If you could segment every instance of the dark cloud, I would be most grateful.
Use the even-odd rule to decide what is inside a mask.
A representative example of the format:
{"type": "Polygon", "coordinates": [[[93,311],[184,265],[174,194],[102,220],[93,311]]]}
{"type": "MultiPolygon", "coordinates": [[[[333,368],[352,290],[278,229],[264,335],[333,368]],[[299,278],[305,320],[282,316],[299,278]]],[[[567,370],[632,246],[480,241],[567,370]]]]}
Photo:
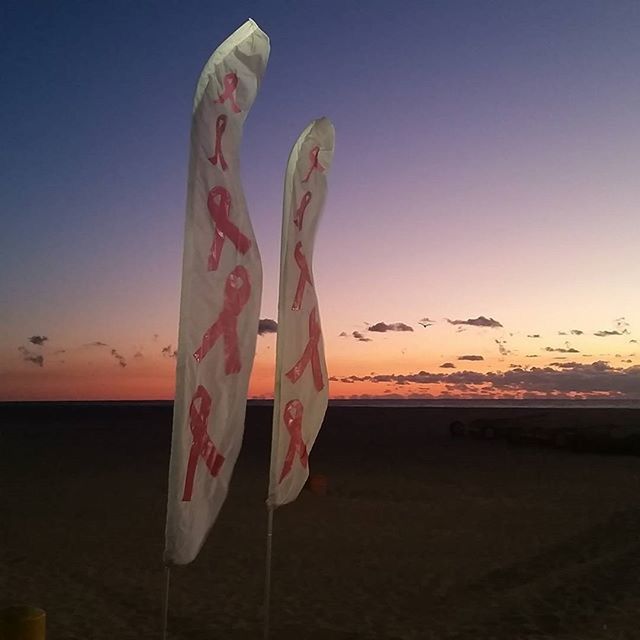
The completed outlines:
{"type": "Polygon", "coordinates": [[[342,331],[339,335],[339,337],[348,337],[349,333],[348,335],[345,331],[342,331]]]}
{"type": "Polygon", "coordinates": [[[103,342],[99,341],[93,341],[95,342],[88,343],[82,346],[89,347],[108,347],[109,345],[103,342]]]}
{"type": "Polygon", "coordinates": [[[631,343],[636,343],[638,342],[637,339],[632,339],[628,341],[631,343]]]}
{"type": "Polygon", "coordinates": [[[373,332],[386,332],[390,331],[401,332],[413,332],[413,328],[405,323],[399,322],[388,324],[383,322],[379,322],[375,324],[368,327],[368,331],[373,332]]]}
{"type": "Polygon", "coordinates": [[[134,359],[139,359],[144,357],[142,352],[141,351],[137,351],[134,355],[134,359]]]}
{"type": "Polygon", "coordinates": [[[548,352],[561,353],[579,353],[579,350],[578,350],[567,345],[566,347],[562,348],[554,348],[547,346],[544,350],[548,352]]]}
{"type": "Polygon", "coordinates": [[[122,355],[118,353],[116,349],[111,349],[111,354],[115,359],[118,363],[120,367],[125,368],[127,365],[126,360],[122,355]]]}
{"type": "Polygon", "coordinates": [[[276,321],[268,318],[264,318],[259,320],[258,329],[258,335],[263,335],[273,333],[277,333],[277,329],[278,325],[276,321]]]}
{"type": "Polygon", "coordinates": [[[41,354],[37,354],[31,351],[23,346],[19,346],[18,349],[22,356],[23,361],[32,363],[42,368],[44,364],[44,358],[41,354]]]}
{"type": "Polygon", "coordinates": [[[366,376],[348,376],[337,380],[351,383],[362,382],[385,383],[407,385],[446,384],[448,389],[472,393],[530,393],[536,395],[593,394],[620,397],[640,397],[640,365],[626,368],[613,367],[604,361],[597,361],[590,364],[582,364],[574,362],[559,363],[554,367],[517,367],[501,372],[493,372],[483,373],[471,371],[442,372],[434,373],[423,371],[407,374],[381,374],[366,376]]]}
{"type": "Polygon", "coordinates": [[[360,332],[358,331],[354,331],[353,330],[352,335],[356,340],[363,342],[367,342],[372,341],[372,339],[365,336],[360,332]]]}
{"type": "Polygon", "coordinates": [[[563,331],[559,331],[558,334],[558,335],[565,336],[567,335],[567,332],[563,331]]]}
{"type": "Polygon", "coordinates": [[[66,353],[66,350],[64,349],[61,349],[54,351],[54,355],[66,353]]]}
{"type": "Polygon", "coordinates": [[[44,342],[48,340],[47,336],[34,335],[30,337],[29,336],[28,341],[34,345],[39,346],[43,346],[44,342]]]}
{"type": "Polygon", "coordinates": [[[453,369],[457,368],[454,366],[456,365],[451,362],[446,362],[442,364],[441,363],[440,368],[449,369],[453,369]]]}
{"type": "Polygon", "coordinates": [[[172,345],[170,344],[160,350],[163,357],[170,358],[176,358],[177,356],[177,350],[173,350],[172,345]]]}
{"type": "Polygon", "coordinates": [[[526,355],[525,357],[530,358],[537,358],[540,356],[536,354],[528,354],[530,355],[526,355]]]}
{"type": "Polygon", "coordinates": [[[435,321],[428,318],[429,317],[425,317],[420,320],[417,322],[421,325],[426,328],[433,325],[435,321]]]}
{"type": "Polygon", "coordinates": [[[616,327],[617,328],[621,330],[628,328],[631,325],[627,322],[625,317],[615,318],[614,323],[616,327]]]}
{"type": "Polygon", "coordinates": [[[619,330],[603,330],[595,332],[593,335],[598,337],[621,336],[629,333],[627,329],[619,330]]]}
{"type": "Polygon", "coordinates": [[[453,320],[447,319],[447,323],[454,325],[465,325],[477,327],[500,328],[504,326],[496,320],[492,318],[487,318],[483,316],[478,317],[473,319],[461,320],[453,320]]]}
{"type": "Polygon", "coordinates": [[[457,360],[462,361],[483,361],[484,357],[481,355],[462,355],[457,358],[457,360]]]}
{"type": "Polygon", "coordinates": [[[540,334],[528,334],[527,337],[530,338],[536,338],[536,339],[541,337],[540,334]]]}
{"type": "Polygon", "coordinates": [[[569,332],[573,335],[579,336],[584,334],[584,331],[577,329],[573,329],[569,332]]]}

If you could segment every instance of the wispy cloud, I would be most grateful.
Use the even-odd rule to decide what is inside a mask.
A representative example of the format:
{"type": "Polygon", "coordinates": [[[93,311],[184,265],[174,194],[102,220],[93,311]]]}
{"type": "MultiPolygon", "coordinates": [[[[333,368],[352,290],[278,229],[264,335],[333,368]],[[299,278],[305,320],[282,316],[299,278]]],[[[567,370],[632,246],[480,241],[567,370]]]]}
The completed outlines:
{"type": "Polygon", "coordinates": [[[23,361],[32,363],[40,367],[44,367],[44,359],[43,355],[32,352],[24,346],[19,346],[18,349],[22,356],[23,361]]]}
{"type": "Polygon", "coordinates": [[[48,340],[48,336],[34,335],[30,337],[29,336],[28,341],[34,345],[39,346],[43,346],[44,342],[48,340]]]}
{"type": "Polygon", "coordinates": [[[352,336],[357,340],[363,342],[368,342],[372,341],[372,339],[363,335],[361,332],[357,331],[352,331],[352,336]]]}
{"type": "Polygon", "coordinates": [[[506,356],[512,353],[510,350],[506,348],[506,341],[502,340],[495,339],[495,342],[498,346],[499,352],[502,356],[506,356]]]}
{"type": "Polygon", "coordinates": [[[594,336],[600,337],[621,336],[629,333],[627,329],[619,330],[602,330],[594,332],[594,336]]]}
{"type": "Polygon", "coordinates": [[[337,381],[352,383],[365,382],[416,385],[442,384],[449,390],[465,393],[492,393],[548,395],[583,394],[607,395],[621,397],[640,397],[640,365],[626,368],[613,367],[605,361],[597,361],[590,364],[582,364],[574,362],[560,363],[546,367],[513,367],[506,371],[484,373],[471,371],[458,371],[449,373],[439,372],[434,373],[423,371],[405,374],[378,374],[366,376],[351,376],[336,378],[337,381]]]}
{"type": "Polygon", "coordinates": [[[99,341],[92,341],[94,342],[84,344],[83,346],[86,347],[108,347],[109,345],[103,342],[99,341]]]}
{"type": "Polygon", "coordinates": [[[388,324],[383,322],[379,322],[375,324],[368,327],[368,331],[373,332],[378,332],[382,333],[390,331],[399,332],[413,332],[413,328],[405,323],[400,322],[392,323],[388,324]]]}
{"type": "Polygon", "coordinates": [[[627,321],[625,317],[619,317],[614,320],[614,323],[617,329],[622,330],[627,329],[630,325],[627,321]]]}
{"type": "Polygon", "coordinates": [[[275,320],[267,318],[259,319],[258,330],[258,335],[263,335],[273,333],[277,333],[278,324],[275,320]]]}
{"type": "Polygon", "coordinates": [[[491,317],[489,318],[482,316],[465,320],[458,320],[460,319],[453,320],[447,319],[447,323],[454,325],[464,325],[477,327],[500,328],[504,326],[501,323],[491,317]]]}
{"type": "Polygon", "coordinates": [[[484,359],[485,358],[481,355],[462,355],[457,358],[458,361],[483,361],[484,359]]]}
{"type": "Polygon", "coordinates": [[[541,335],[539,334],[527,334],[527,337],[530,338],[537,339],[541,338],[541,335]]]}
{"type": "Polygon", "coordinates": [[[161,349],[161,354],[163,357],[170,358],[176,358],[177,356],[177,350],[173,349],[171,344],[168,345],[161,349]]]}
{"type": "Polygon", "coordinates": [[[584,334],[584,331],[577,329],[573,329],[569,332],[573,335],[579,336],[584,334]]]}
{"type": "Polygon", "coordinates": [[[548,346],[543,349],[548,352],[559,353],[579,353],[579,350],[575,349],[576,348],[570,347],[567,343],[567,346],[563,348],[562,347],[558,348],[553,348],[548,346]]]}
{"type": "Polygon", "coordinates": [[[111,354],[115,359],[118,363],[120,367],[125,368],[127,365],[126,359],[119,353],[118,353],[116,349],[111,349],[111,354]]]}

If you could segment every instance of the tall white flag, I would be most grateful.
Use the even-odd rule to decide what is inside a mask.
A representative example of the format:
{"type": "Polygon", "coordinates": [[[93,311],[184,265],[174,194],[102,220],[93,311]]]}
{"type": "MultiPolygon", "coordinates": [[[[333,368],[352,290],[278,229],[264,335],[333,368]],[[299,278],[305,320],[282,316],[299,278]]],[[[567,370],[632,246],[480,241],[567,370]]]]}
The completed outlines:
{"type": "Polygon", "coordinates": [[[273,427],[268,505],[276,507],[295,500],[309,475],[308,457],[322,423],[328,402],[328,380],[318,304],[312,267],[314,243],[317,226],[326,195],[326,178],[334,153],[334,127],[328,119],[322,118],[312,122],[302,133],[293,147],[289,157],[285,178],[281,256],[273,427]]]}
{"type": "Polygon", "coordinates": [[[164,560],[166,564],[187,564],[196,557],[224,502],[235,463],[242,444],[248,385],[255,352],[262,287],[262,266],[239,177],[239,152],[244,122],[257,93],[270,51],[269,39],[252,20],[248,20],[217,48],[204,67],[197,84],[193,109],[184,249],[177,369],[164,560]]]}

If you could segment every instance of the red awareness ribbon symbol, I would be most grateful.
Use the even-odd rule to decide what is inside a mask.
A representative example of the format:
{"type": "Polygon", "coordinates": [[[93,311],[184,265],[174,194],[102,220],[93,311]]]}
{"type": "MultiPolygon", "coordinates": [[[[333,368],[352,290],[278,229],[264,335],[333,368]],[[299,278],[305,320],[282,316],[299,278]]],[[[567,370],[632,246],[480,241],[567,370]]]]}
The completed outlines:
{"type": "Polygon", "coordinates": [[[293,466],[294,460],[297,454],[304,469],[308,464],[308,454],[305,443],[302,438],[302,429],[303,407],[302,403],[298,399],[288,401],[284,409],[283,418],[290,435],[290,440],[284,463],[280,477],[279,484],[289,474],[293,466]]]}
{"type": "Polygon", "coordinates": [[[224,92],[218,95],[218,99],[214,100],[214,103],[223,104],[228,99],[230,99],[232,111],[238,114],[241,110],[237,104],[234,94],[238,85],[238,78],[236,74],[231,72],[224,75],[224,92]]]}
{"type": "Polygon", "coordinates": [[[227,122],[227,117],[224,113],[218,116],[216,123],[216,136],[214,154],[212,157],[208,158],[211,163],[215,166],[219,160],[222,171],[226,171],[228,167],[222,151],[222,136],[225,131],[227,122]]]}
{"type": "Polygon", "coordinates": [[[295,247],[294,252],[294,258],[300,270],[300,274],[293,303],[291,308],[293,311],[297,311],[301,309],[304,292],[306,284],[313,286],[310,270],[305,256],[302,252],[302,243],[298,242],[295,247]]]}
{"type": "Polygon", "coordinates": [[[298,230],[302,230],[303,218],[307,207],[311,201],[312,197],[312,193],[310,191],[306,191],[301,201],[299,206],[296,211],[294,218],[294,223],[298,229],[298,230]]]}
{"type": "Polygon", "coordinates": [[[208,270],[211,271],[217,270],[220,260],[224,243],[227,238],[232,242],[240,253],[244,254],[251,248],[251,240],[241,232],[237,226],[230,219],[231,197],[227,189],[221,186],[217,186],[210,190],[207,204],[210,215],[215,225],[214,239],[211,248],[208,260],[208,270]]]}
{"type": "Polygon", "coordinates": [[[320,150],[319,146],[315,146],[311,151],[309,157],[311,164],[308,172],[306,176],[302,181],[303,183],[307,183],[314,169],[318,170],[322,172],[326,169],[319,162],[318,155],[320,150]]]}
{"type": "Polygon", "coordinates": [[[203,386],[199,384],[192,398],[189,411],[190,427],[193,439],[188,462],[182,501],[191,501],[196,469],[199,457],[203,459],[212,477],[216,478],[225,460],[225,459],[217,450],[206,430],[212,402],[210,395],[203,386]],[[199,409],[195,407],[196,400],[200,400],[199,409]]]}
{"type": "Polygon", "coordinates": [[[251,289],[249,274],[245,267],[238,265],[228,276],[225,284],[223,308],[217,319],[203,335],[201,345],[193,355],[196,361],[200,363],[221,336],[224,342],[225,374],[238,373],[241,369],[241,365],[237,329],[237,321],[240,313],[249,300],[251,289]]]}
{"type": "Polygon", "coordinates": [[[323,390],[324,385],[318,348],[321,335],[320,325],[318,320],[316,307],[314,307],[309,314],[309,340],[301,357],[297,362],[286,374],[292,383],[296,383],[311,362],[314,384],[317,391],[323,390]]]}

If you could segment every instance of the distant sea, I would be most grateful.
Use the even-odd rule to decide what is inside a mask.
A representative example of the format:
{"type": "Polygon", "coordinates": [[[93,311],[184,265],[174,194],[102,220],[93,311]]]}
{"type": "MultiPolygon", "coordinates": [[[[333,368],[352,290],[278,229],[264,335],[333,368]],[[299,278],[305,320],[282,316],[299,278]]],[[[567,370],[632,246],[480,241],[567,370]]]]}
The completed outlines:
{"type": "MultiPolygon", "coordinates": [[[[386,407],[463,408],[530,408],[561,409],[565,408],[578,409],[608,408],[615,409],[640,409],[640,399],[481,399],[464,399],[436,398],[428,399],[412,398],[408,399],[368,398],[359,399],[334,399],[329,402],[329,406],[378,407],[386,407]]],[[[0,405],[25,406],[37,404],[55,406],[104,406],[135,407],[144,406],[169,407],[173,404],[173,400],[155,400],[125,401],[116,400],[112,401],[53,401],[31,402],[4,402],[0,405]]],[[[267,399],[249,399],[248,406],[272,406],[273,400],[267,399]]]]}

